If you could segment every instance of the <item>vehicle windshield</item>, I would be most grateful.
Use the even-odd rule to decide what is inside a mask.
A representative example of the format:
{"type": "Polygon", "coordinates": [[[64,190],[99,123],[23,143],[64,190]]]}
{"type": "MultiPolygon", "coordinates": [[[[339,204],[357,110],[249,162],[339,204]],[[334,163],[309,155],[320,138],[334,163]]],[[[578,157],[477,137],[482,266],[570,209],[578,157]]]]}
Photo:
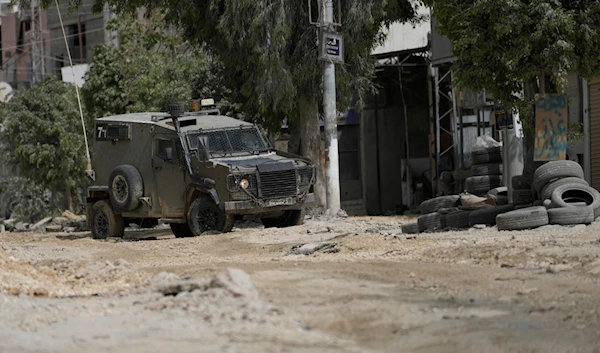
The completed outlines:
{"type": "Polygon", "coordinates": [[[188,143],[191,150],[198,150],[198,138],[202,136],[206,136],[208,144],[208,150],[212,157],[220,157],[229,155],[244,154],[256,154],[269,150],[270,146],[258,129],[254,126],[230,129],[206,130],[195,131],[188,133],[188,143]]]}

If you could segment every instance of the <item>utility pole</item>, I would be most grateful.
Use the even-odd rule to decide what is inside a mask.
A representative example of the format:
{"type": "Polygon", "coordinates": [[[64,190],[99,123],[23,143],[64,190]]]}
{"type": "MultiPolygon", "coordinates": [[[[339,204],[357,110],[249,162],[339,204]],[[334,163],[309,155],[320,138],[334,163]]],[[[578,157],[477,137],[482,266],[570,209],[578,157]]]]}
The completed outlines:
{"type": "Polygon", "coordinates": [[[31,16],[31,25],[29,33],[29,40],[31,47],[32,83],[41,81],[45,76],[44,42],[42,11],[37,0],[31,0],[30,4],[31,16]]]}
{"type": "MultiPolygon", "coordinates": [[[[333,61],[329,60],[325,60],[323,70],[323,97],[324,119],[325,147],[327,152],[326,167],[326,204],[327,210],[330,215],[337,215],[340,210],[339,158],[336,113],[336,96],[335,73],[335,65],[333,61]]],[[[321,28],[333,29],[333,0],[322,0],[322,19],[321,28]]],[[[321,41],[326,37],[321,35],[321,41]]],[[[330,41],[332,38],[324,39],[330,41]]]]}

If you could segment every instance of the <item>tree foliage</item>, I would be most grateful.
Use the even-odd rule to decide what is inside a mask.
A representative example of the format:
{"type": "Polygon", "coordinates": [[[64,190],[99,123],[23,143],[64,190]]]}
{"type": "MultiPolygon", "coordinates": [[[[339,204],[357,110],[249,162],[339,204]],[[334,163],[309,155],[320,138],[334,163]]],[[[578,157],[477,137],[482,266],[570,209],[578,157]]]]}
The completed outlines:
{"type": "MultiPolygon", "coordinates": [[[[148,8],[150,13],[158,9],[164,12],[167,23],[183,30],[183,37],[196,47],[206,47],[222,65],[223,77],[231,91],[231,100],[241,104],[242,110],[262,123],[276,129],[284,118],[292,118],[298,115],[298,103],[303,102],[318,102],[321,95],[321,66],[317,58],[317,28],[309,23],[308,7],[306,1],[238,0],[208,0],[196,1],[188,0],[132,1],[110,0],[106,1],[120,12],[134,13],[141,7],[148,8]]],[[[374,63],[370,56],[371,51],[382,37],[382,29],[391,22],[414,20],[416,16],[415,6],[410,0],[341,0],[343,31],[345,42],[346,63],[337,70],[339,100],[343,106],[348,103],[351,94],[360,101],[367,89],[371,88],[374,71],[374,63]]],[[[96,9],[104,7],[104,0],[97,0],[96,9]]]]}
{"type": "Polygon", "coordinates": [[[48,189],[65,190],[69,198],[72,191],[84,181],[84,172],[86,164],[86,160],[80,116],[74,86],[50,77],[44,81],[33,85],[30,89],[24,90],[3,105],[0,111],[5,127],[2,138],[8,160],[18,166],[20,175],[32,181],[39,186],[48,189]]]}
{"type": "Polygon", "coordinates": [[[455,1],[433,0],[424,0],[427,5],[432,6],[435,17],[439,23],[437,30],[450,39],[457,59],[453,66],[456,83],[460,86],[477,90],[485,89],[493,93],[496,98],[505,102],[515,103],[527,112],[532,106],[532,92],[546,91],[565,92],[568,73],[575,72],[589,78],[600,75],[600,1],[546,0],[525,1],[521,0],[474,1],[462,0],[455,1]],[[526,96],[520,95],[525,90],[526,96]]]}
{"type": "Polygon", "coordinates": [[[200,98],[213,97],[227,110],[232,108],[227,102],[228,91],[219,83],[220,66],[200,47],[194,49],[188,45],[180,32],[165,24],[162,13],[154,11],[144,18],[138,18],[132,15],[124,14],[109,25],[118,30],[120,43],[117,47],[109,44],[100,45],[95,48],[90,70],[86,74],[82,94],[87,108],[92,116],[98,117],[129,112],[152,111],[164,111],[170,101],[187,101],[200,98]]]}

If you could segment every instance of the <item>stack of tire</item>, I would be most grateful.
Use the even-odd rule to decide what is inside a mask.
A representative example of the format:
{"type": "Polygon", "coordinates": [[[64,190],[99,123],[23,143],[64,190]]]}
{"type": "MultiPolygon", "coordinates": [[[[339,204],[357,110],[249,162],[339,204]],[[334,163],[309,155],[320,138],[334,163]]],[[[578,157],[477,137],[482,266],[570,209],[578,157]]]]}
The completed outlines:
{"type": "Polygon", "coordinates": [[[472,159],[471,176],[465,179],[465,188],[468,193],[480,196],[485,196],[492,189],[502,186],[502,147],[490,147],[485,149],[473,150],[471,154],[472,159]]]}
{"type": "Polygon", "coordinates": [[[549,224],[563,225],[588,224],[600,215],[600,193],[588,185],[584,178],[583,170],[577,162],[568,160],[564,161],[551,161],[537,167],[531,179],[524,175],[513,177],[513,203],[522,208],[497,216],[498,230],[513,230],[533,228],[549,224]],[[532,181],[528,185],[528,179],[532,181]]]}

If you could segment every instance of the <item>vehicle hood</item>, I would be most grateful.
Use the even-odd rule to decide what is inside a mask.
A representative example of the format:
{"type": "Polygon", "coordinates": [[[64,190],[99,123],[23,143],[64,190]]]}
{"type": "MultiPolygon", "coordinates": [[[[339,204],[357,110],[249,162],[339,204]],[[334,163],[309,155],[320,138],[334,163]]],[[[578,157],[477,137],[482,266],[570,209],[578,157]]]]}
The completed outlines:
{"type": "Polygon", "coordinates": [[[215,159],[214,161],[219,163],[228,165],[233,169],[237,168],[242,169],[252,168],[253,169],[259,166],[274,163],[292,163],[296,166],[304,166],[308,165],[304,160],[292,158],[281,156],[275,153],[268,153],[270,154],[265,154],[253,156],[235,157],[226,157],[215,159]]]}

